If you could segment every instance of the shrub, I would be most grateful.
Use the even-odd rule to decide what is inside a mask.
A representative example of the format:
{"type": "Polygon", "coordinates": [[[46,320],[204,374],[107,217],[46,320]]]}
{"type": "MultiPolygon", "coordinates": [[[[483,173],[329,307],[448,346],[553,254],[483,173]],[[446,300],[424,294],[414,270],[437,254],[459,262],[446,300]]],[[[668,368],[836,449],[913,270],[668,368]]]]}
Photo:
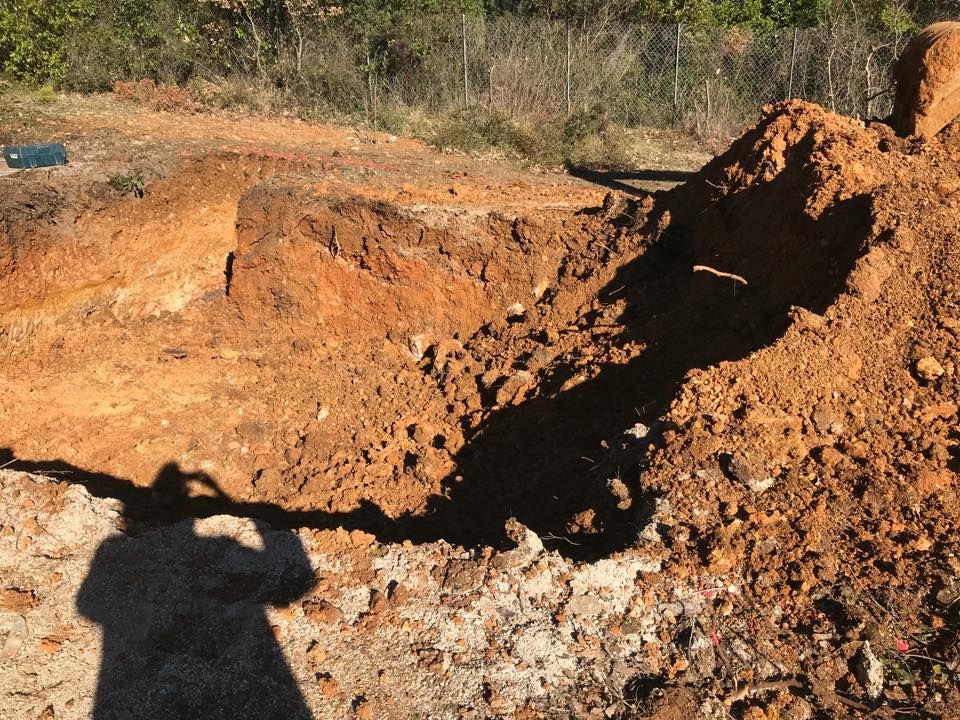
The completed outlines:
{"type": "Polygon", "coordinates": [[[288,109],[287,103],[282,92],[275,87],[256,79],[230,78],[222,81],[207,88],[204,99],[206,104],[220,109],[256,113],[275,113],[282,112],[288,109]]]}
{"type": "Polygon", "coordinates": [[[294,96],[292,100],[298,104],[308,105],[316,109],[325,108],[338,114],[360,112],[364,110],[367,100],[367,88],[363,78],[355,66],[351,65],[342,58],[338,60],[334,59],[329,62],[307,64],[302,69],[302,74],[289,87],[289,92],[294,96]]]}
{"type": "Polygon", "coordinates": [[[605,130],[608,124],[606,109],[598,103],[588,109],[579,111],[571,115],[563,124],[563,138],[568,143],[574,143],[592,136],[596,136],[605,130]]]}
{"type": "Polygon", "coordinates": [[[69,69],[64,50],[67,37],[93,12],[94,6],[92,0],[9,0],[0,5],[0,57],[3,63],[3,70],[22,80],[38,83],[62,80],[69,69]]]}
{"type": "Polygon", "coordinates": [[[56,101],[57,95],[53,87],[48,84],[46,84],[39,87],[34,93],[34,99],[41,104],[50,104],[56,101]]]}
{"type": "Polygon", "coordinates": [[[391,129],[407,129],[440,149],[451,148],[471,152],[496,150],[514,158],[537,164],[555,166],[567,164],[602,169],[629,168],[633,159],[629,143],[622,128],[613,125],[602,111],[598,109],[576,114],[567,119],[539,119],[513,120],[501,114],[479,108],[454,112],[433,123],[421,118],[410,127],[410,118],[418,116],[409,112],[385,112],[383,116],[391,118],[391,129]],[[407,128],[402,126],[407,119],[407,128]]]}
{"type": "Polygon", "coordinates": [[[632,169],[635,159],[626,132],[623,128],[606,127],[603,131],[583,138],[571,146],[565,148],[563,162],[574,166],[598,170],[632,169]]]}
{"type": "Polygon", "coordinates": [[[453,148],[468,151],[479,151],[493,149],[500,149],[508,154],[522,156],[535,154],[537,147],[537,140],[529,129],[497,112],[484,112],[473,108],[456,112],[443,119],[429,140],[435,145],[442,148],[453,148]]]}

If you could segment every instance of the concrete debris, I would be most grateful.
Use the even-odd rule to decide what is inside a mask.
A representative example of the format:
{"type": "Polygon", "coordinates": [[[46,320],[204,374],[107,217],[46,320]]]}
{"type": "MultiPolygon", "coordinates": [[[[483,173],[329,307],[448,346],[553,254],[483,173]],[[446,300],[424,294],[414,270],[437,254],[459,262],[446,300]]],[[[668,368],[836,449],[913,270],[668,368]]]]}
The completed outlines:
{"type": "MultiPolygon", "coordinates": [[[[588,694],[601,661],[627,666],[645,644],[656,640],[670,621],[658,605],[637,602],[637,577],[659,569],[659,562],[634,553],[582,565],[545,550],[538,535],[518,522],[507,522],[507,531],[518,547],[505,553],[468,552],[441,542],[417,546],[383,545],[343,530],[282,532],[248,519],[219,516],[144,529],[133,535],[119,531],[122,507],[117,501],[94,498],[82,487],[22,473],[0,472],[0,585],[20,611],[0,613],[0,696],[4,697],[3,718],[33,718],[49,705],[57,720],[80,720],[106,707],[135,708],[137,717],[164,717],[170,706],[204,707],[211,718],[224,703],[238,710],[232,717],[341,718],[350,716],[448,718],[452,706],[486,717],[511,713],[523,707],[554,707],[572,693],[588,694]],[[613,629],[622,638],[614,644],[596,645],[613,629]]],[[[679,613],[698,608],[698,592],[677,587],[679,613]]],[[[602,710],[616,699],[598,695],[594,705],[602,710]]]]}
{"type": "Polygon", "coordinates": [[[880,697],[884,687],[884,665],[876,656],[872,650],[869,640],[863,642],[858,656],[856,668],[858,679],[865,689],[869,697],[873,699],[880,697]]]}
{"type": "Polygon", "coordinates": [[[642,423],[636,423],[636,424],[624,431],[624,435],[636,441],[644,440],[650,433],[650,428],[642,423]]]}

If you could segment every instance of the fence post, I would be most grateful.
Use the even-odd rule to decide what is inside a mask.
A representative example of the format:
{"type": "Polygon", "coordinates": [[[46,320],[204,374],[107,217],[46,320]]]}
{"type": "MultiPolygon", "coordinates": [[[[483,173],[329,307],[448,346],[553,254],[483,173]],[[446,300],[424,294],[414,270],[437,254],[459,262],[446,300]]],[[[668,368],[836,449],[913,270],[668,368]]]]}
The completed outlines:
{"type": "Polygon", "coordinates": [[[795,65],[797,48],[798,28],[794,29],[792,48],[789,79],[787,98],[785,99],[791,99],[793,96],[793,89],[795,65]]]}
{"type": "Polygon", "coordinates": [[[377,119],[376,96],[372,60],[370,52],[368,47],[366,55],[367,61],[367,77],[371,112],[372,126],[375,130],[377,127],[377,119]]]}
{"type": "Polygon", "coordinates": [[[567,115],[570,116],[572,107],[571,96],[571,27],[568,19],[566,22],[566,79],[565,92],[567,115]]]}
{"type": "Polygon", "coordinates": [[[467,33],[465,12],[461,14],[462,23],[462,52],[463,74],[464,107],[469,107],[469,91],[467,45],[467,33]]]}
{"type": "Polygon", "coordinates": [[[709,78],[705,80],[706,109],[705,123],[705,127],[709,130],[709,125],[711,117],[711,105],[710,82],[709,78]]]}
{"type": "Polygon", "coordinates": [[[679,71],[680,55],[681,33],[681,23],[677,22],[677,31],[675,53],[675,67],[674,90],[674,107],[676,113],[679,109],[679,71]]]}

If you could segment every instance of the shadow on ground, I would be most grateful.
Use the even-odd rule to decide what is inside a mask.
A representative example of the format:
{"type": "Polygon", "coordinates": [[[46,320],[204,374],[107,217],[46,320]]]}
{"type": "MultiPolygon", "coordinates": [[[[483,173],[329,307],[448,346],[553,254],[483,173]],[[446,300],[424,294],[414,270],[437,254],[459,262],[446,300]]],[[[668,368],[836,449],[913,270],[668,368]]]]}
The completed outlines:
{"type": "Polygon", "coordinates": [[[574,165],[568,165],[567,170],[570,175],[588,182],[632,195],[641,196],[647,194],[648,190],[643,187],[644,183],[671,184],[676,184],[685,182],[695,175],[695,171],[655,169],[628,171],[600,171],[574,165]]]}
{"type": "MultiPolygon", "coordinates": [[[[300,539],[293,533],[269,529],[259,524],[249,546],[228,537],[198,534],[194,522],[181,522],[138,537],[119,533],[101,543],[75,599],[78,612],[102,627],[102,654],[92,716],[94,720],[121,720],[175,718],[308,720],[312,715],[271,629],[266,607],[285,607],[307,593],[315,583],[312,569],[300,539]]],[[[173,463],[162,468],[148,492],[156,506],[171,508],[181,504],[188,494],[188,484],[196,484],[226,501],[213,479],[202,473],[185,474],[173,463]]],[[[111,482],[122,493],[122,484],[101,476],[97,480],[105,490],[111,482]]]]}

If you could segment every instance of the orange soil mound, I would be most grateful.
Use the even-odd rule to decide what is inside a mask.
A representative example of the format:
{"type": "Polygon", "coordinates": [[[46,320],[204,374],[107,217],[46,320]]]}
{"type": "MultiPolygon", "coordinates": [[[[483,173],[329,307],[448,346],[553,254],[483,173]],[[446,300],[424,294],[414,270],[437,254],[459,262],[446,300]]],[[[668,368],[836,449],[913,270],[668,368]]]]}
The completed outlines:
{"type": "Polygon", "coordinates": [[[768,312],[781,319],[784,336],[741,360],[691,372],[663,419],[664,434],[639,482],[644,491],[667,497],[674,513],[668,535],[672,574],[714,574],[743,579],[750,601],[729,628],[761,635],[810,678],[825,708],[844,713],[836,692],[864,693],[848,670],[863,640],[913,678],[912,697],[889,690],[887,704],[917,709],[944,690],[918,655],[956,659],[960,511],[955,488],[960,465],[958,414],[960,351],[960,148],[951,136],[916,147],[894,139],[884,126],[866,128],[812,106],[794,103],[779,107],[667,202],[690,258],[743,276],[751,284],[742,288],[723,281],[729,305],[719,310],[718,323],[761,322],[768,312]],[[784,642],[775,636],[786,630],[794,634],[784,642]]]}
{"type": "MultiPolygon", "coordinates": [[[[779,663],[779,677],[801,677],[815,705],[830,716],[847,716],[852,706],[939,707],[957,692],[942,673],[956,658],[960,510],[954,489],[960,465],[957,368],[960,363],[960,180],[960,148],[951,132],[922,146],[899,139],[885,126],[869,127],[802,102],[783,103],[686,185],[661,197],[636,203],[611,199],[593,236],[595,255],[585,262],[568,259],[554,291],[516,323],[490,323],[451,353],[439,347],[419,365],[454,397],[465,378],[480,398],[467,424],[460,408],[412,427],[429,427],[412,456],[428,456],[430,439],[456,427],[459,440],[439,495],[414,515],[382,521],[380,532],[388,538],[446,538],[463,542],[496,542],[505,518],[514,516],[567,553],[609,552],[638,542],[663,553],[668,563],[661,587],[668,598],[671,577],[702,577],[739,587],[744,595],[732,609],[719,604],[710,620],[723,637],[739,636],[779,663]],[[856,671],[867,639],[877,654],[911,678],[911,696],[893,687],[881,698],[869,696],[856,671]],[[743,278],[743,282],[694,269],[696,265],[743,278]],[[443,371],[452,356],[458,363],[452,377],[443,371]]],[[[741,681],[750,682],[757,668],[742,668],[741,681]]]]}

